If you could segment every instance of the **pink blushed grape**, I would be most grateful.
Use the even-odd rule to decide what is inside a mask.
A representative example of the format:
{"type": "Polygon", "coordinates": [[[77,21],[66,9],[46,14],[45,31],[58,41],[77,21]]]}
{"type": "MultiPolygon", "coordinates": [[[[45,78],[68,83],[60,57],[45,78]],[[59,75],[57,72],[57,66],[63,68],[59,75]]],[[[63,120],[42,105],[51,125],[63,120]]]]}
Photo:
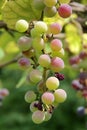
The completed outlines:
{"type": "Polygon", "coordinates": [[[58,72],[64,68],[64,62],[61,58],[57,57],[53,57],[51,61],[51,70],[55,72],[58,72]]]}
{"type": "Polygon", "coordinates": [[[59,84],[59,80],[55,77],[52,76],[50,77],[46,80],[46,87],[50,90],[54,90],[58,88],[59,84]]]}
{"type": "Polygon", "coordinates": [[[51,23],[53,24],[49,25],[49,29],[48,27],[50,33],[55,34],[59,34],[62,30],[62,26],[58,23],[51,23]]]}
{"type": "Polygon", "coordinates": [[[23,68],[21,69],[26,69],[30,67],[30,62],[28,58],[22,57],[24,58],[20,58],[18,61],[19,67],[23,68]]]}
{"type": "Polygon", "coordinates": [[[54,39],[52,40],[50,45],[52,50],[54,51],[58,51],[62,49],[62,42],[58,39],[54,39]]]}
{"type": "Polygon", "coordinates": [[[60,5],[60,7],[58,8],[58,12],[59,14],[62,18],[66,18],[70,17],[72,13],[72,9],[70,5],[66,4],[64,4],[60,5]]]}
{"type": "Polygon", "coordinates": [[[43,67],[49,68],[51,63],[51,60],[48,54],[44,54],[40,55],[40,56],[38,60],[38,63],[43,67]]]}
{"type": "Polygon", "coordinates": [[[35,124],[39,124],[43,122],[45,118],[45,114],[44,111],[36,110],[38,111],[35,111],[32,115],[32,120],[35,124]]]}
{"type": "Polygon", "coordinates": [[[35,95],[34,91],[30,90],[31,91],[27,91],[25,95],[25,101],[29,103],[33,102],[36,98],[36,93],[35,95]]]}
{"type": "Polygon", "coordinates": [[[56,89],[58,90],[55,90],[54,94],[55,100],[56,102],[61,103],[65,101],[67,97],[67,95],[65,91],[66,90],[60,89],[56,89]]]}
{"type": "Polygon", "coordinates": [[[44,92],[41,98],[43,103],[49,105],[53,103],[54,101],[54,95],[50,92],[44,92]]]}
{"type": "Polygon", "coordinates": [[[19,38],[18,42],[18,46],[21,51],[26,51],[30,49],[31,48],[32,40],[32,39],[26,36],[23,36],[19,38]]]}

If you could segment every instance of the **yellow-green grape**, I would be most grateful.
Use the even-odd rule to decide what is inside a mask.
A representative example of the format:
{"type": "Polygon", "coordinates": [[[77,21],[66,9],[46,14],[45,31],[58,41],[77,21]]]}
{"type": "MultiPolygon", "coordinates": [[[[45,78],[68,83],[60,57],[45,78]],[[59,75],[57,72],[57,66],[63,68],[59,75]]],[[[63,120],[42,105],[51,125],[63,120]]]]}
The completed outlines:
{"type": "Polygon", "coordinates": [[[27,21],[22,19],[21,19],[17,21],[15,27],[15,29],[19,32],[26,32],[28,29],[29,25],[27,21]]]}
{"type": "Polygon", "coordinates": [[[49,77],[46,81],[46,87],[50,90],[54,90],[58,88],[59,84],[59,80],[57,78],[52,76],[53,77],[49,77]]]}
{"type": "Polygon", "coordinates": [[[44,10],[44,15],[47,17],[52,17],[56,15],[57,11],[56,7],[54,6],[50,7],[45,7],[44,10]]]}
{"type": "Polygon", "coordinates": [[[45,92],[43,93],[41,98],[43,103],[49,105],[51,105],[54,101],[54,95],[50,92],[45,92]]]}
{"type": "Polygon", "coordinates": [[[57,51],[52,51],[52,57],[58,57],[62,58],[64,55],[64,49],[62,48],[61,50],[57,51]]]}
{"type": "Polygon", "coordinates": [[[42,73],[37,69],[33,69],[29,74],[30,81],[34,82],[32,83],[38,83],[41,79],[42,81],[42,73]]]}
{"type": "Polygon", "coordinates": [[[52,50],[54,51],[58,51],[62,49],[62,44],[61,40],[57,39],[54,39],[52,40],[50,45],[52,50]]]}
{"type": "Polygon", "coordinates": [[[29,103],[33,102],[36,98],[36,93],[35,95],[34,91],[27,91],[25,95],[25,101],[29,103]]]}
{"type": "Polygon", "coordinates": [[[40,56],[38,60],[38,63],[43,67],[49,68],[51,63],[51,59],[50,59],[49,55],[45,54],[44,54],[40,55],[40,56]]]}
{"type": "Polygon", "coordinates": [[[43,0],[44,4],[48,7],[51,7],[55,5],[56,3],[57,5],[57,0],[43,0]]]}
{"type": "Polygon", "coordinates": [[[37,34],[43,34],[47,32],[48,28],[46,23],[42,21],[39,21],[35,23],[34,29],[36,30],[37,34]]]}
{"type": "Polygon", "coordinates": [[[45,120],[43,121],[47,121],[51,119],[52,115],[53,114],[48,111],[46,111],[45,114],[45,120]]]}
{"type": "Polygon", "coordinates": [[[40,51],[44,49],[45,45],[43,38],[37,37],[35,39],[34,37],[32,44],[33,44],[33,48],[38,51],[40,51]]]}
{"type": "Polygon", "coordinates": [[[41,34],[37,32],[39,31],[37,30],[34,28],[33,28],[30,33],[31,33],[31,37],[33,38],[38,37],[40,37],[41,34]]]}
{"type": "Polygon", "coordinates": [[[64,3],[68,3],[72,0],[57,0],[62,4],[64,3]]]}
{"type": "Polygon", "coordinates": [[[54,94],[55,100],[56,102],[61,103],[65,101],[67,97],[67,95],[65,91],[66,90],[60,89],[56,89],[58,90],[55,90],[54,94]]]}
{"type": "Polygon", "coordinates": [[[45,6],[45,3],[44,5],[43,0],[32,0],[32,5],[35,9],[39,10],[43,10],[45,6]]]}
{"type": "Polygon", "coordinates": [[[32,120],[35,124],[39,124],[43,122],[45,118],[45,114],[44,111],[36,110],[38,111],[35,111],[32,115],[32,120]]]}
{"type": "Polygon", "coordinates": [[[51,60],[51,70],[55,72],[58,72],[64,68],[64,62],[61,58],[57,57],[53,57],[51,60]]]}
{"type": "Polygon", "coordinates": [[[33,101],[30,105],[30,111],[33,112],[37,111],[38,109],[36,106],[37,103],[38,105],[39,101],[33,101]]]}

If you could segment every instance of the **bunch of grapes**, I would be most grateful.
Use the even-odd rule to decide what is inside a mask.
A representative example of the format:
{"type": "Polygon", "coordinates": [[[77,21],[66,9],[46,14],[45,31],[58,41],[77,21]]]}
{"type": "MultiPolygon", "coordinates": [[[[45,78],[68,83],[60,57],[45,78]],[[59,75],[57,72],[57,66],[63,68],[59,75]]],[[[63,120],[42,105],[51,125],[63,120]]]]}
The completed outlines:
{"type": "Polygon", "coordinates": [[[35,86],[35,92],[34,90],[30,90],[26,92],[25,97],[25,101],[30,104],[30,109],[32,113],[32,119],[34,123],[39,124],[43,122],[44,121],[48,121],[52,116],[53,111],[59,104],[64,102],[66,100],[67,96],[66,91],[60,88],[59,89],[60,81],[64,79],[64,75],[59,72],[64,68],[64,62],[62,58],[64,54],[64,51],[62,41],[59,39],[53,36],[59,34],[62,30],[62,26],[58,23],[57,22],[49,24],[48,25],[44,22],[42,17],[46,16],[47,17],[53,17],[57,13],[63,18],[67,18],[71,15],[72,11],[71,7],[69,5],[70,0],[33,0],[32,5],[35,8],[42,11],[42,15],[40,20],[35,20],[28,23],[25,19],[21,19],[16,22],[15,29],[20,32],[24,34],[25,31],[25,35],[24,35],[18,39],[18,47],[19,47],[22,54],[22,56],[18,61],[18,63],[23,70],[27,70],[28,73],[26,77],[27,81],[31,84],[35,86]]]}
{"type": "Polygon", "coordinates": [[[8,89],[4,88],[2,89],[0,89],[0,106],[2,106],[2,101],[3,101],[5,97],[9,95],[9,93],[8,89]]]}

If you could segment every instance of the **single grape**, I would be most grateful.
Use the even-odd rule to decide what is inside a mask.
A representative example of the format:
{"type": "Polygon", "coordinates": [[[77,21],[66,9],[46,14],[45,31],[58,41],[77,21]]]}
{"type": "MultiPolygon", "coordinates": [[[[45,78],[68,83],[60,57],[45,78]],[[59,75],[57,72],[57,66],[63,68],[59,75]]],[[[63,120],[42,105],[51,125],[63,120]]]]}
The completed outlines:
{"type": "Polygon", "coordinates": [[[32,0],[32,5],[35,9],[43,11],[42,10],[44,9],[45,5],[43,2],[43,0],[32,0]]]}
{"type": "Polygon", "coordinates": [[[54,95],[50,92],[45,92],[43,93],[41,98],[43,103],[49,105],[51,105],[54,101],[54,95]]]}
{"type": "Polygon", "coordinates": [[[52,76],[53,77],[49,77],[46,81],[46,87],[50,90],[54,90],[58,88],[59,84],[59,80],[57,78],[52,76]]]}
{"type": "Polygon", "coordinates": [[[31,34],[32,39],[33,38],[40,37],[41,33],[39,33],[37,32],[39,31],[34,28],[30,30],[32,31],[30,32],[31,34]]]}
{"type": "Polygon", "coordinates": [[[51,119],[52,115],[52,114],[48,112],[50,111],[46,111],[45,114],[45,120],[43,121],[47,121],[51,119]]]}
{"type": "Polygon", "coordinates": [[[77,113],[79,116],[83,116],[85,114],[85,110],[84,106],[79,106],[77,109],[77,113]]]}
{"type": "Polygon", "coordinates": [[[37,104],[40,102],[38,101],[33,101],[30,105],[30,111],[33,112],[37,111],[38,109],[37,104]]]}
{"type": "Polygon", "coordinates": [[[21,51],[26,51],[30,49],[32,45],[32,39],[26,36],[23,36],[19,38],[18,43],[18,47],[19,47],[21,51]]]}
{"type": "Polygon", "coordinates": [[[70,5],[66,4],[64,4],[60,5],[60,7],[58,9],[58,13],[62,18],[66,18],[70,17],[72,13],[72,9],[70,5]]]}
{"type": "Polygon", "coordinates": [[[61,58],[57,57],[53,57],[51,61],[51,70],[55,72],[58,72],[64,68],[64,62],[61,58]]]}
{"type": "Polygon", "coordinates": [[[68,3],[72,0],[60,0],[58,1],[62,4],[64,3],[68,3]]]}
{"type": "Polygon", "coordinates": [[[39,110],[35,111],[32,115],[32,120],[35,124],[39,124],[43,122],[45,118],[45,113],[42,111],[39,110]]]}
{"type": "Polygon", "coordinates": [[[67,97],[67,95],[65,91],[66,90],[60,89],[56,89],[58,90],[55,90],[54,94],[55,100],[56,102],[61,103],[65,101],[67,97]]]}
{"type": "Polygon", "coordinates": [[[4,88],[2,89],[0,89],[0,96],[4,97],[9,95],[9,93],[8,89],[4,88]]]}
{"type": "Polygon", "coordinates": [[[56,15],[57,11],[56,7],[54,6],[50,7],[45,7],[44,10],[44,15],[47,17],[52,17],[56,15]]]}
{"type": "Polygon", "coordinates": [[[32,44],[33,44],[33,48],[38,51],[40,51],[44,49],[45,45],[44,40],[42,38],[38,37],[36,37],[35,39],[34,37],[32,44]]]}
{"type": "Polygon", "coordinates": [[[30,90],[32,91],[27,91],[25,95],[25,101],[29,103],[33,102],[36,98],[36,93],[35,95],[34,91],[30,90]]]}
{"type": "Polygon", "coordinates": [[[43,0],[44,4],[48,7],[51,7],[55,5],[56,3],[57,5],[57,0],[43,0]]]}
{"type": "Polygon", "coordinates": [[[23,68],[21,69],[26,69],[30,67],[30,62],[28,58],[22,57],[24,58],[20,58],[18,61],[19,67],[23,68]]]}
{"type": "Polygon", "coordinates": [[[37,69],[32,69],[34,70],[30,71],[29,75],[30,81],[34,82],[32,83],[38,83],[41,79],[42,81],[42,73],[37,69]]]}
{"type": "Polygon", "coordinates": [[[58,51],[62,49],[62,42],[58,39],[54,39],[52,40],[50,45],[52,50],[54,51],[58,51]]]}
{"type": "Polygon", "coordinates": [[[22,19],[21,19],[17,21],[15,27],[15,29],[19,32],[26,32],[28,29],[29,25],[27,21],[22,19]]]}
{"type": "Polygon", "coordinates": [[[40,56],[38,60],[38,63],[43,67],[49,68],[51,63],[51,59],[50,59],[49,55],[45,54],[44,54],[40,55],[40,56]]]}
{"type": "Polygon", "coordinates": [[[35,23],[34,29],[36,30],[37,34],[43,34],[47,32],[48,28],[46,23],[42,21],[39,21],[35,23]]]}
{"type": "Polygon", "coordinates": [[[59,34],[61,32],[62,28],[62,26],[58,23],[54,23],[50,24],[48,28],[50,33],[55,34],[59,34]]]}

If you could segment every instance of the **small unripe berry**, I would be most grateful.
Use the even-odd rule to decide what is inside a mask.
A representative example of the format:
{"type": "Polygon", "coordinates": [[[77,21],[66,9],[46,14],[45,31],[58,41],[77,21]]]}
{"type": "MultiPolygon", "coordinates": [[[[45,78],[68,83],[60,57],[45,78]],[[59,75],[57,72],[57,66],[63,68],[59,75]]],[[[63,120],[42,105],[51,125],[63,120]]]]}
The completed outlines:
{"type": "Polygon", "coordinates": [[[27,91],[25,95],[25,101],[29,103],[33,102],[36,98],[36,94],[32,91],[27,91]]]}

